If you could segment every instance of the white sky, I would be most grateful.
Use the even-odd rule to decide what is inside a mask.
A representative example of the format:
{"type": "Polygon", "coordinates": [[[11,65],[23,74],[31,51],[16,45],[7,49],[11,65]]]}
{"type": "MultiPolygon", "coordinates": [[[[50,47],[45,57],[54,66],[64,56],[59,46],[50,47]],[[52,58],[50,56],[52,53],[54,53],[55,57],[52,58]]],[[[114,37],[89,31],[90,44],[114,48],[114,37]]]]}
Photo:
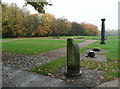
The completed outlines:
{"type": "MultiPolygon", "coordinates": [[[[54,6],[47,6],[46,12],[50,13],[54,15],[56,16],[54,17],[61,18],[59,17],[64,17],[70,21],[76,21],[80,23],[83,22],[91,23],[97,25],[101,30],[101,20],[102,18],[106,18],[105,25],[106,23],[106,29],[118,29],[118,3],[120,0],[52,0],[51,1],[53,5],[54,6]]],[[[2,2],[13,3],[11,2],[18,3],[16,4],[20,7],[22,7],[23,4],[24,6],[24,0],[2,0],[2,2]]],[[[30,6],[27,6],[27,7],[30,11],[32,13],[37,13],[37,11],[33,10],[35,9],[30,6]]],[[[51,0],[46,0],[49,2],[51,0]]]]}

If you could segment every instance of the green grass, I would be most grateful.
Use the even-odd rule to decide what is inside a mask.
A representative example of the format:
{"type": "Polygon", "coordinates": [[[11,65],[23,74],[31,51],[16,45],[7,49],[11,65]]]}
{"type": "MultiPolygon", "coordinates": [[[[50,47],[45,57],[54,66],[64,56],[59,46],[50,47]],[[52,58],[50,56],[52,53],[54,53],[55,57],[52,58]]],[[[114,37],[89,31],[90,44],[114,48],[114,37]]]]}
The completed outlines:
{"type": "MultiPolygon", "coordinates": [[[[32,55],[48,51],[53,50],[59,48],[65,47],[66,45],[66,40],[61,40],[47,39],[22,39],[18,40],[14,40],[10,41],[2,42],[2,52],[19,53],[18,54],[32,55]]],[[[79,43],[85,41],[83,40],[76,40],[75,43],[79,43]]]]}
{"type": "Polygon", "coordinates": [[[81,60],[81,67],[89,68],[99,70],[103,70],[101,71],[105,72],[105,77],[104,75],[105,79],[105,80],[110,81],[108,80],[112,80],[116,78],[120,77],[120,73],[118,71],[118,63],[116,62],[99,62],[87,60],[81,60]]]}
{"type": "Polygon", "coordinates": [[[108,49],[107,59],[110,60],[118,60],[119,59],[118,56],[119,55],[118,52],[118,41],[115,39],[111,39],[111,41],[108,41],[108,45],[110,46],[107,47],[108,49]]]}
{"type": "MultiPolygon", "coordinates": [[[[110,37],[110,40],[106,42],[108,44],[106,45],[101,45],[97,43],[100,43],[100,41],[98,41],[88,46],[81,49],[81,53],[85,53],[83,52],[88,49],[92,49],[94,47],[100,47],[102,49],[107,49],[108,51],[108,53],[104,53],[102,54],[106,54],[109,61],[105,62],[99,62],[88,60],[81,60],[81,65],[80,63],[81,67],[82,67],[94,69],[101,70],[104,72],[105,72],[105,77],[104,75],[106,81],[112,80],[118,77],[120,77],[120,73],[118,71],[118,67],[119,65],[120,66],[119,64],[118,66],[117,59],[118,61],[118,43],[116,39],[118,38],[115,37],[110,37]]],[[[42,66],[37,67],[32,69],[32,71],[43,74],[48,75],[53,73],[60,68],[65,65],[66,65],[66,57],[61,57],[63,58],[58,59],[42,65],[42,66]]]]}
{"type": "Polygon", "coordinates": [[[59,69],[60,68],[64,66],[65,64],[66,66],[66,59],[67,58],[63,57],[62,58],[52,61],[48,63],[42,65],[38,67],[32,69],[32,71],[46,75],[52,74],[53,73],[59,69]]]}
{"type": "Polygon", "coordinates": [[[100,36],[62,36],[59,38],[76,38],[81,37],[85,39],[100,39],[100,36]]]}

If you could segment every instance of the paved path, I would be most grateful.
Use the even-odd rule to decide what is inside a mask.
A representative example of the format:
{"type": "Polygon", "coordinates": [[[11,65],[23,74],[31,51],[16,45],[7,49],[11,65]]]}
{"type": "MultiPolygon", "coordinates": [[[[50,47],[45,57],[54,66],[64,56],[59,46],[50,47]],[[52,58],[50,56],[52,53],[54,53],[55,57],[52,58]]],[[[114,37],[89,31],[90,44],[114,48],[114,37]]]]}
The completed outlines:
{"type": "MultiPolygon", "coordinates": [[[[62,48],[61,48],[50,51],[38,54],[37,54],[33,56],[45,56],[50,58],[51,59],[57,59],[61,57],[66,56],[66,47],[62,48]]],[[[85,40],[87,41],[77,44],[81,47],[80,48],[86,47],[88,45],[93,43],[97,41],[98,40],[85,40]]]]}
{"type": "MultiPolygon", "coordinates": [[[[3,87],[82,87],[79,89],[85,89],[84,87],[76,84],[72,84],[59,79],[58,79],[51,77],[40,75],[41,74],[36,74],[32,72],[27,71],[20,69],[14,70],[16,69],[14,69],[10,67],[6,66],[4,67],[8,67],[4,69],[6,70],[3,70],[3,80],[2,78],[3,83],[3,87]]],[[[42,53],[35,55],[33,56],[48,56],[46,57],[56,59],[58,58],[66,55],[66,48],[62,48],[54,50],[48,52],[42,53]]],[[[79,42],[80,48],[82,48],[98,40],[87,40],[87,41],[80,43],[79,42]]]]}
{"type": "Polygon", "coordinates": [[[107,87],[105,88],[109,87],[107,88],[114,87],[119,87],[120,89],[120,84],[117,83],[120,81],[120,77],[119,79],[117,79],[103,83],[99,85],[92,89],[99,89],[99,87],[107,87]]]}
{"type": "Polygon", "coordinates": [[[10,39],[8,40],[0,40],[0,42],[5,42],[18,40],[23,40],[21,39],[10,39]]]}

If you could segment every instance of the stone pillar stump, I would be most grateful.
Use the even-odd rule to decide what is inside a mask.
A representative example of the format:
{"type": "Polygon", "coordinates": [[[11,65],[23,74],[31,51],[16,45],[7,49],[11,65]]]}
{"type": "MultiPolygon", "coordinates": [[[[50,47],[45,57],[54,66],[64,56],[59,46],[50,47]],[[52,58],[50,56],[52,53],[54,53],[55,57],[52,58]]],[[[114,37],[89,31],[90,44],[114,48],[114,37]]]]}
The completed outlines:
{"type": "Polygon", "coordinates": [[[79,45],[75,44],[74,43],[74,39],[67,39],[67,70],[66,75],[71,76],[78,76],[82,74],[82,73],[80,69],[80,52],[79,45]]]}

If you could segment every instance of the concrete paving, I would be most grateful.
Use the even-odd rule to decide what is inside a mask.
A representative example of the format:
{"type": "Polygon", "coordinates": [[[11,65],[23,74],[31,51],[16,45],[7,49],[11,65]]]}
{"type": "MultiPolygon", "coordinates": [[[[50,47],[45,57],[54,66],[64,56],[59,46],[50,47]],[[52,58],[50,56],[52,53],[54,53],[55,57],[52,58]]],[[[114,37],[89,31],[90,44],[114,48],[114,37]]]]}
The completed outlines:
{"type": "MultiPolygon", "coordinates": [[[[69,83],[63,80],[58,79],[51,77],[42,75],[28,71],[22,70],[16,70],[9,68],[8,69],[9,72],[4,73],[2,82],[3,82],[2,88],[3,87],[71,87],[69,88],[73,87],[77,87],[77,88],[79,87],[81,89],[89,89],[87,88],[86,88],[78,84],[69,83]]],[[[112,87],[116,87],[116,89],[118,89],[119,85],[118,80],[120,80],[120,78],[112,81],[111,81],[103,83],[99,85],[92,89],[101,89],[101,87],[108,88],[112,87]]]]}
{"type": "MultiPolygon", "coordinates": [[[[95,89],[99,89],[99,87],[110,87],[108,88],[113,87],[118,87],[120,89],[120,83],[119,85],[120,78],[118,79],[107,82],[101,84],[95,87],[95,89]]],[[[93,89],[94,89],[94,88],[93,87],[93,89]]]]}
{"type": "Polygon", "coordinates": [[[65,81],[51,77],[47,76],[45,76],[31,72],[20,70],[18,70],[14,71],[16,70],[11,70],[11,74],[10,71],[8,75],[7,72],[5,76],[3,76],[3,88],[4,87],[79,87],[81,89],[88,89],[86,88],[76,84],[69,83],[65,81]],[[4,78],[5,77],[7,76],[11,76],[11,78],[7,77],[9,78],[4,78]]]}

